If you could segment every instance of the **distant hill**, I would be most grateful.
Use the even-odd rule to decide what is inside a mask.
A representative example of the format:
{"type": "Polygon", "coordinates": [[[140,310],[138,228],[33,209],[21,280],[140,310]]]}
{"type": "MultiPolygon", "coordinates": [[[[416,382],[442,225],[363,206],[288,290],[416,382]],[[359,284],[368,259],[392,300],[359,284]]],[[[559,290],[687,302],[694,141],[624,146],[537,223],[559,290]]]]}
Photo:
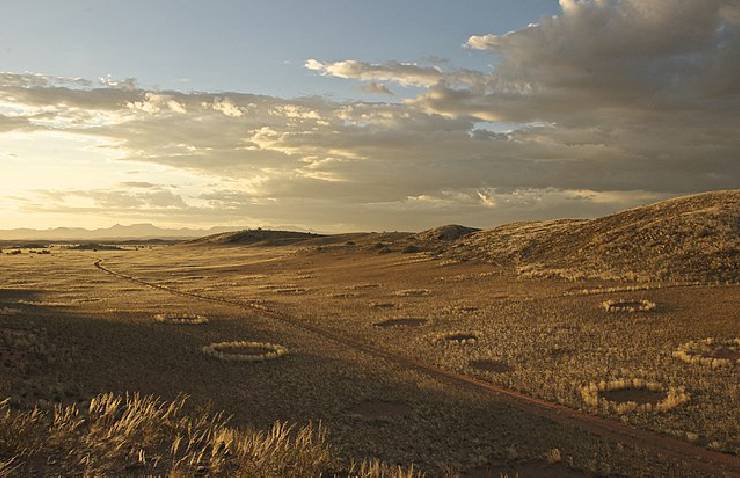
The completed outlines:
{"type": "Polygon", "coordinates": [[[271,246],[290,245],[309,240],[326,237],[326,235],[304,232],[261,230],[245,230],[236,232],[229,232],[211,235],[197,239],[186,241],[183,245],[204,246],[237,246],[250,245],[271,246]]]}
{"type": "Polygon", "coordinates": [[[454,224],[456,225],[449,225],[441,226],[426,230],[416,234],[414,238],[417,240],[425,242],[436,241],[454,241],[473,233],[481,230],[478,228],[470,227],[454,224]]]}
{"type": "Polygon", "coordinates": [[[591,220],[558,220],[509,224],[469,235],[438,251],[444,256],[460,259],[475,259],[514,267],[519,274],[525,276],[557,276],[571,278],[595,277],[632,280],[710,280],[737,281],[740,276],[740,190],[728,190],[681,197],[591,220]]]}
{"type": "Polygon", "coordinates": [[[208,229],[172,228],[163,228],[148,224],[117,225],[110,227],[90,230],[82,228],[75,228],[61,227],[44,230],[25,228],[9,230],[0,230],[0,241],[88,241],[111,240],[156,239],[185,239],[201,237],[207,234],[221,233],[242,229],[238,227],[213,227],[208,229]]]}

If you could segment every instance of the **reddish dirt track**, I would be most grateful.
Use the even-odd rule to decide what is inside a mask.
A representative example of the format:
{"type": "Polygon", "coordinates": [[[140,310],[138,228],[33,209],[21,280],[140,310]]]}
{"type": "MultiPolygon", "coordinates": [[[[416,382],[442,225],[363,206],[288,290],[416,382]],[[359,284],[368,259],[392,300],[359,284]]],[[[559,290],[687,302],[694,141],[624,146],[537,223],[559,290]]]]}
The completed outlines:
{"type": "Polygon", "coordinates": [[[211,297],[199,294],[180,291],[108,269],[98,260],[94,264],[99,270],[120,278],[143,286],[155,288],[173,294],[200,300],[244,307],[254,310],[264,316],[377,358],[388,361],[400,366],[418,371],[451,384],[468,387],[491,394],[528,413],[548,418],[554,422],[576,426],[589,433],[611,440],[637,445],[656,454],[669,457],[678,462],[685,462],[700,470],[712,474],[740,477],[740,459],[731,455],[706,449],[671,437],[646,430],[634,428],[615,421],[588,414],[565,406],[539,399],[467,376],[445,371],[391,352],[380,349],[370,344],[354,340],[316,326],[295,319],[278,311],[271,310],[261,305],[243,301],[211,297]]]}

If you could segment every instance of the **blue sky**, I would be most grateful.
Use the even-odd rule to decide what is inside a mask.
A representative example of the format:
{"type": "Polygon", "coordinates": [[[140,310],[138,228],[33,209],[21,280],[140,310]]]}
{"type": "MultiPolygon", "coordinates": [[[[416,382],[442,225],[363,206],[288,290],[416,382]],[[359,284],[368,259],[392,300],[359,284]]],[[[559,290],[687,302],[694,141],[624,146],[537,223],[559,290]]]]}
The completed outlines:
{"type": "Polygon", "coordinates": [[[368,97],[355,85],[338,79],[320,78],[302,66],[306,58],[318,58],[329,61],[356,58],[368,62],[383,62],[390,59],[407,62],[422,62],[431,57],[445,58],[458,67],[486,69],[492,60],[490,56],[461,48],[471,34],[494,32],[503,33],[524,27],[532,20],[559,12],[558,2],[551,0],[416,0],[342,1],[338,0],[212,1],[113,1],[48,0],[44,1],[3,1],[0,5],[3,27],[0,31],[0,71],[39,72],[62,76],[93,78],[108,74],[115,78],[135,77],[143,86],[182,90],[247,92],[289,97],[319,94],[342,98],[368,97]]]}

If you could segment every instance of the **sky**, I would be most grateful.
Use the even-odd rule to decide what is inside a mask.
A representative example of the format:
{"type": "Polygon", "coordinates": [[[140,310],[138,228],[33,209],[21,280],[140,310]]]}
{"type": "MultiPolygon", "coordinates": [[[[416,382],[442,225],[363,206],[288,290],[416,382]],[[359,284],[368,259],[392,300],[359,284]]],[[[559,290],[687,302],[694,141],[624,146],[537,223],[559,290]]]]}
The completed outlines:
{"type": "Polygon", "coordinates": [[[0,180],[0,228],[73,226],[96,227],[145,222],[168,227],[234,225],[293,228],[327,232],[370,230],[418,230],[450,222],[485,227],[507,222],[562,217],[593,217],[678,195],[740,187],[740,3],[736,0],[663,0],[331,1],[10,1],[0,1],[0,180]]]}

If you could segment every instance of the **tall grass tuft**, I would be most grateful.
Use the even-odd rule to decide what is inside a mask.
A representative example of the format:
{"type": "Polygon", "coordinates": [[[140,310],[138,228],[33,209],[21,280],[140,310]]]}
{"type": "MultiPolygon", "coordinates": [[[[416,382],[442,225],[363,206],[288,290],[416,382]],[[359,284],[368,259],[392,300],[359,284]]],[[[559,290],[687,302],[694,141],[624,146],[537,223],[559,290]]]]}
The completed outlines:
{"type": "Polygon", "coordinates": [[[148,475],[179,477],[198,475],[234,477],[288,478],[330,476],[355,476],[359,478],[394,477],[400,478],[421,477],[412,469],[391,468],[378,462],[365,462],[360,465],[342,466],[328,443],[326,432],[322,426],[310,424],[300,427],[277,421],[268,431],[242,430],[231,427],[227,415],[201,410],[186,414],[186,398],[182,397],[170,402],[151,396],[102,394],[92,399],[88,407],[58,406],[53,411],[19,411],[12,409],[7,401],[0,402],[0,477],[63,475],[95,476],[148,475]]]}

